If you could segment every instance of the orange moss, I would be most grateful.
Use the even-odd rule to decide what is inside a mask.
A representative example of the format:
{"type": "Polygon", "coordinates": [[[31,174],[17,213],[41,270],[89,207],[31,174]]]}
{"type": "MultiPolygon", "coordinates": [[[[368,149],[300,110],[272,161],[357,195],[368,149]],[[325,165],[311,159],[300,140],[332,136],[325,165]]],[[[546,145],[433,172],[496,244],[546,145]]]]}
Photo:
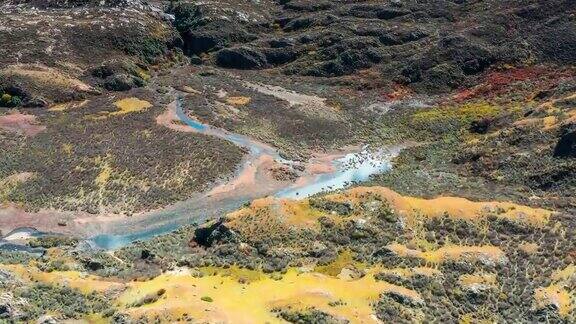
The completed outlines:
{"type": "Polygon", "coordinates": [[[477,221],[485,219],[489,216],[493,216],[538,227],[546,225],[553,212],[543,209],[529,207],[507,202],[474,202],[464,198],[454,197],[440,197],[432,199],[425,199],[413,197],[403,196],[387,188],[379,187],[357,187],[340,194],[329,195],[325,199],[341,202],[352,202],[357,204],[374,195],[388,202],[393,211],[406,218],[407,222],[411,225],[415,223],[418,217],[435,218],[447,215],[452,218],[473,221],[477,221]]]}
{"type": "Polygon", "coordinates": [[[537,252],[539,248],[539,245],[535,243],[523,243],[519,245],[519,249],[524,252],[528,254],[533,254],[537,252]]]}
{"type": "Polygon", "coordinates": [[[571,293],[565,290],[562,286],[558,285],[552,285],[550,286],[536,289],[534,296],[534,305],[536,309],[541,309],[551,305],[557,308],[559,316],[565,317],[568,316],[573,309],[572,298],[571,293]]]}
{"type": "Polygon", "coordinates": [[[234,97],[229,97],[226,99],[226,103],[227,103],[234,106],[242,106],[246,105],[250,103],[251,99],[250,97],[238,96],[234,97]]]}
{"type": "Polygon", "coordinates": [[[320,217],[325,216],[322,212],[310,208],[308,200],[297,201],[285,199],[276,199],[272,197],[254,200],[249,207],[244,208],[227,215],[227,225],[246,234],[246,229],[258,235],[266,235],[270,233],[281,233],[289,228],[317,230],[319,225],[317,221],[320,217]]]}

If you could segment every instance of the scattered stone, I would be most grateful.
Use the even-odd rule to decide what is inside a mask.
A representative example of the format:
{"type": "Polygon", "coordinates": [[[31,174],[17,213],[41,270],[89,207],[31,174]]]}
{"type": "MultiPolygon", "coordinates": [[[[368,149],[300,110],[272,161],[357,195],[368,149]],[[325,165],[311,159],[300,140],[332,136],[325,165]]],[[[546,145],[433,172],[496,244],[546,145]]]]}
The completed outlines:
{"type": "Polygon", "coordinates": [[[477,120],[472,122],[470,126],[470,132],[480,134],[486,134],[488,131],[490,127],[493,122],[491,119],[487,118],[482,118],[484,119],[477,120]]]}

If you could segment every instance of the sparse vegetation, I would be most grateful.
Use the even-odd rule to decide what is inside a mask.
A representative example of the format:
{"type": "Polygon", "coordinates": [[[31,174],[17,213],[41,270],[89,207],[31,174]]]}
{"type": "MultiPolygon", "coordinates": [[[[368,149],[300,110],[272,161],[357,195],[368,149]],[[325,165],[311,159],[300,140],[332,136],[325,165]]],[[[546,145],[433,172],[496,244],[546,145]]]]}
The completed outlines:
{"type": "Polygon", "coordinates": [[[110,306],[105,297],[95,293],[84,295],[77,290],[66,287],[59,287],[54,285],[43,283],[39,283],[18,290],[18,296],[28,301],[29,303],[24,311],[27,316],[22,319],[34,319],[48,312],[54,312],[63,316],[63,318],[76,319],[89,314],[105,312],[110,306]]]}
{"type": "MultiPolygon", "coordinates": [[[[183,199],[234,170],[241,157],[241,151],[231,144],[210,137],[178,133],[153,124],[154,117],[164,108],[159,106],[125,115],[116,115],[119,111],[123,113],[134,110],[130,105],[119,110],[109,100],[87,103],[83,108],[58,113],[58,118],[46,119],[47,131],[31,139],[7,137],[0,138],[5,150],[0,159],[0,179],[19,172],[35,172],[37,176],[11,190],[6,200],[21,204],[31,210],[47,207],[69,210],[82,210],[97,214],[101,209],[123,213],[131,213],[161,206],[183,199]],[[109,116],[104,119],[85,119],[89,116],[109,116]],[[63,146],[68,148],[68,153],[62,151],[63,146]],[[125,154],[128,150],[134,154],[125,154]],[[43,163],[35,163],[41,159],[43,163]]],[[[147,101],[137,100],[136,104],[145,103],[149,108],[147,101]]]]}

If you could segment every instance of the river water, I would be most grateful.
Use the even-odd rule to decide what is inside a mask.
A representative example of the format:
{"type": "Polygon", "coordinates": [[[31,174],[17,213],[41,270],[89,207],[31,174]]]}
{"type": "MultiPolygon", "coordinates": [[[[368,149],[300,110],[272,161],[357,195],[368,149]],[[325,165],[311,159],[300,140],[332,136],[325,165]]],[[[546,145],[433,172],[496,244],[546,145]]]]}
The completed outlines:
{"type": "MultiPolygon", "coordinates": [[[[165,208],[161,210],[148,213],[144,218],[138,219],[129,218],[119,223],[115,223],[106,233],[88,239],[85,243],[91,247],[109,250],[117,249],[139,240],[147,240],[157,236],[171,232],[184,225],[195,223],[201,223],[211,218],[220,216],[242,206],[246,201],[233,196],[215,199],[202,193],[194,197],[165,208]]],[[[391,167],[391,159],[399,154],[401,147],[396,147],[374,152],[366,147],[356,152],[347,154],[333,160],[331,171],[314,176],[303,184],[298,185],[290,184],[269,194],[279,198],[291,198],[295,199],[304,198],[323,192],[345,188],[355,183],[365,182],[373,175],[388,171],[391,167]]],[[[275,149],[268,145],[257,141],[245,135],[237,134],[202,123],[189,117],[182,109],[182,99],[178,99],[176,106],[176,115],[178,119],[199,133],[224,139],[248,150],[249,154],[239,173],[261,157],[265,155],[272,157],[276,162],[289,166],[295,163],[281,157],[275,149]]]]}

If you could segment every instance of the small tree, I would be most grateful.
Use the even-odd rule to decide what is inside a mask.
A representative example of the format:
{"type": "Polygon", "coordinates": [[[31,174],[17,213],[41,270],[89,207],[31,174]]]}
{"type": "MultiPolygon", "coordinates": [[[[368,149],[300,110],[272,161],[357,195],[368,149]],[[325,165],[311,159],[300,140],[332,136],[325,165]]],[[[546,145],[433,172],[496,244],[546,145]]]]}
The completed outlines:
{"type": "Polygon", "coordinates": [[[10,94],[4,93],[0,98],[0,106],[8,107],[12,100],[12,96],[10,94]]]}
{"type": "Polygon", "coordinates": [[[13,96],[7,93],[5,93],[0,96],[0,106],[5,107],[16,107],[22,105],[22,99],[18,96],[13,96]]]}

